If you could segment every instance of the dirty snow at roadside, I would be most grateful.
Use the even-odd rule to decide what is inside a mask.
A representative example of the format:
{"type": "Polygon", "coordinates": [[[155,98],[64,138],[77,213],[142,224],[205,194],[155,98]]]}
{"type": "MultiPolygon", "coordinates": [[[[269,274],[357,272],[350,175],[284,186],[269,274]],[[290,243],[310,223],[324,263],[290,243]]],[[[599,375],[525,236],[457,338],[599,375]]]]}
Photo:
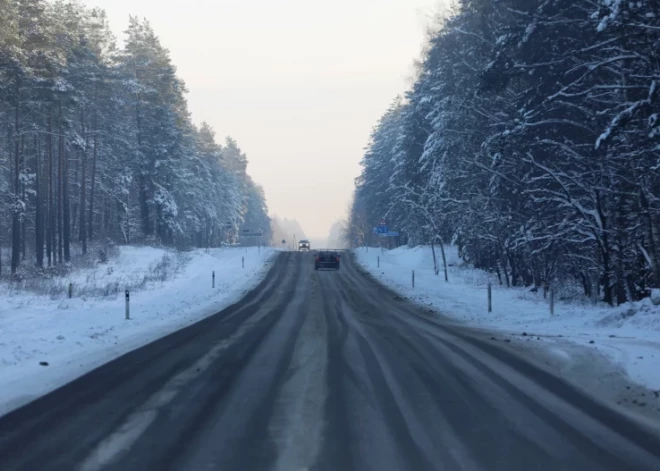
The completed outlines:
{"type": "MultiPolygon", "coordinates": [[[[389,251],[373,248],[362,248],[355,251],[359,263],[381,281],[406,297],[432,307],[443,315],[470,325],[503,331],[524,340],[541,338],[549,352],[569,363],[573,354],[565,340],[596,350],[623,367],[633,381],[655,390],[660,389],[660,307],[650,299],[613,308],[603,304],[595,306],[587,302],[557,300],[554,317],[550,315],[549,304],[541,292],[531,292],[529,288],[508,288],[500,286],[496,276],[464,266],[459,258],[455,247],[448,247],[449,283],[445,283],[442,271],[437,277],[434,273],[431,247],[402,247],[389,251]],[[487,313],[487,285],[489,281],[493,287],[492,297],[493,313],[487,313]],[[415,289],[412,288],[412,270],[415,270],[415,289]]],[[[439,266],[442,265],[440,250],[435,248],[439,266]]],[[[660,292],[656,291],[652,297],[660,304],[660,292]]]]}
{"type": "Polygon", "coordinates": [[[264,277],[275,253],[273,249],[233,248],[202,250],[178,254],[157,247],[120,247],[118,257],[94,268],[79,270],[55,282],[64,285],[73,284],[74,296],[69,300],[66,295],[48,296],[11,291],[3,285],[0,299],[0,415],[60,386],[114,358],[212,314],[237,301],[264,277]],[[130,320],[125,320],[124,286],[134,287],[130,295],[130,320]],[[154,273],[163,273],[163,281],[153,279],[154,273]],[[216,276],[214,290],[212,284],[212,271],[216,276]],[[246,265],[242,269],[242,257],[246,265]],[[177,269],[177,273],[165,273],[177,269]]]}

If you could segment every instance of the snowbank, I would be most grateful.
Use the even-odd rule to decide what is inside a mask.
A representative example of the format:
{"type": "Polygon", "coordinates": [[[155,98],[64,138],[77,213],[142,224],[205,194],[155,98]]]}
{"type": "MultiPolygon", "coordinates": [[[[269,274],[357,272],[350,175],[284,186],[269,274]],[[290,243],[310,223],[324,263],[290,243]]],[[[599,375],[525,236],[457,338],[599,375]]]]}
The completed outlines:
{"type": "MultiPolygon", "coordinates": [[[[651,389],[660,390],[660,293],[654,291],[653,298],[612,308],[606,305],[595,306],[586,302],[556,300],[554,317],[550,315],[549,304],[541,292],[532,292],[527,288],[506,288],[499,285],[497,278],[487,273],[463,265],[454,247],[445,248],[449,266],[449,283],[445,283],[442,271],[438,276],[434,275],[432,253],[429,247],[402,247],[389,251],[373,248],[355,250],[358,262],[385,284],[414,301],[428,305],[444,315],[464,323],[532,338],[542,337],[555,357],[570,357],[576,353],[568,349],[566,340],[596,350],[624,368],[632,380],[651,389]],[[487,283],[492,282],[492,313],[487,312],[487,283]],[[415,270],[415,289],[411,286],[412,270],[415,270]],[[376,267],[380,256],[380,268],[376,267]]],[[[436,248],[439,266],[442,266],[440,251],[436,248]]]]}
{"type": "Polygon", "coordinates": [[[212,314],[237,301],[265,275],[275,251],[271,249],[243,248],[229,248],[201,250],[180,254],[150,247],[121,247],[118,257],[92,269],[80,270],[55,282],[67,285],[71,282],[74,286],[74,298],[31,295],[24,292],[4,292],[0,299],[0,415],[64,384],[114,358],[212,314]],[[131,320],[125,320],[124,286],[138,287],[131,292],[131,320]],[[212,289],[212,270],[216,274],[215,289],[212,289]],[[245,269],[240,267],[245,256],[245,269]]]}

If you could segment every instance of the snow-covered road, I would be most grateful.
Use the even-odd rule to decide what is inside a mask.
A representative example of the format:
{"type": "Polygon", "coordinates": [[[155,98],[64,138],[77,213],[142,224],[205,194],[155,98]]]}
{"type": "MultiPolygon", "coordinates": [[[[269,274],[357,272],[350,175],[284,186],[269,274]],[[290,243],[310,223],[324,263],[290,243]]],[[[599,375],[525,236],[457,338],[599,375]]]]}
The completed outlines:
{"type": "Polygon", "coordinates": [[[314,271],[312,254],[282,253],[264,280],[243,299],[226,310],[132,352],[27,405],[0,418],[0,453],[3,471],[137,470],[210,470],[335,471],[339,470],[418,471],[547,471],[622,470],[657,471],[660,467],[660,439],[658,429],[615,405],[605,403],[535,364],[508,343],[491,341],[490,335],[450,323],[403,299],[361,272],[350,256],[344,257],[340,271],[314,271]]]}

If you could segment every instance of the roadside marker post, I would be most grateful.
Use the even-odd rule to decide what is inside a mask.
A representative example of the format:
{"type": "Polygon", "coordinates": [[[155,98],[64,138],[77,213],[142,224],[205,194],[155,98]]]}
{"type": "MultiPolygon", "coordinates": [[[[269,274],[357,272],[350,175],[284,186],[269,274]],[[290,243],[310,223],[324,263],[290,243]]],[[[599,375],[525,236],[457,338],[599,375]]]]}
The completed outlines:
{"type": "Polygon", "coordinates": [[[68,290],[68,298],[70,299],[72,298],[73,288],[73,284],[71,283],[69,283],[68,290]]]}
{"type": "Polygon", "coordinates": [[[492,311],[492,284],[489,282],[487,286],[488,309],[488,312],[491,313],[492,311]]]}
{"type": "Polygon", "coordinates": [[[380,266],[380,256],[378,256],[377,259],[377,265],[379,269],[380,266]]]}
{"type": "Polygon", "coordinates": [[[415,288],[415,272],[416,271],[412,270],[412,287],[415,288]]]}
{"type": "Polygon", "coordinates": [[[125,316],[126,320],[130,320],[130,294],[128,289],[126,289],[125,292],[125,316]]]}
{"type": "Polygon", "coordinates": [[[242,268],[246,267],[245,266],[245,262],[244,264],[245,261],[243,256],[242,258],[242,268]]]}
{"type": "Polygon", "coordinates": [[[212,271],[212,288],[215,288],[215,271],[212,271]]]}

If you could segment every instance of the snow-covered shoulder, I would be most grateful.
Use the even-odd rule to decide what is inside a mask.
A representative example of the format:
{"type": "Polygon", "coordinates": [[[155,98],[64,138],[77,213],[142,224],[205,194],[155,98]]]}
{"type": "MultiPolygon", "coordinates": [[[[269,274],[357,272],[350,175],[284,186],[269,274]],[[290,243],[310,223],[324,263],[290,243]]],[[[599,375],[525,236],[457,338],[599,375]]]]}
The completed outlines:
{"type": "Polygon", "coordinates": [[[71,300],[56,289],[56,295],[29,294],[24,291],[5,291],[0,298],[0,416],[123,354],[219,311],[237,301],[265,276],[276,251],[266,248],[222,248],[179,253],[159,248],[121,246],[118,256],[93,268],[75,271],[70,275],[54,281],[54,285],[72,286],[74,292],[71,300]],[[125,320],[125,287],[130,287],[130,320],[125,320]],[[215,271],[215,289],[211,278],[215,271]]]}
{"type": "MultiPolygon", "coordinates": [[[[594,360],[593,355],[604,356],[627,373],[632,381],[654,391],[649,400],[655,400],[655,409],[660,410],[660,401],[656,397],[660,390],[660,292],[654,292],[651,298],[613,308],[604,304],[594,305],[586,301],[563,299],[558,294],[553,316],[550,312],[549,301],[540,290],[535,292],[527,288],[503,288],[495,276],[464,265],[458,256],[456,247],[445,247],[448,265],[449,282],[445,282],[443,270],[436,277],[431,247],[402,247],[389,251],[376,248],[361,248],[354,251],[359,264],[383,283],[411,300],[429,306],[444,316],[465,324],[506,333],[511,340],[537,345],[544,350],[543,354],[553,358],[562,367],[560,373],[568,375],[585,373],[579,362],[594,360]],[[487,284],[492,284],[492,312],[488,313],[487,284]],[[415,288],[412,287],[412,274],[415,270],[415,288]]],[[[442,268],[441,254],[436,246],[437,265],[442,268]]],[[[639,399],[644,405],[649,401],[639,399]]],[[[602,373],[610,376],[612,371],[602,373]]]]}

